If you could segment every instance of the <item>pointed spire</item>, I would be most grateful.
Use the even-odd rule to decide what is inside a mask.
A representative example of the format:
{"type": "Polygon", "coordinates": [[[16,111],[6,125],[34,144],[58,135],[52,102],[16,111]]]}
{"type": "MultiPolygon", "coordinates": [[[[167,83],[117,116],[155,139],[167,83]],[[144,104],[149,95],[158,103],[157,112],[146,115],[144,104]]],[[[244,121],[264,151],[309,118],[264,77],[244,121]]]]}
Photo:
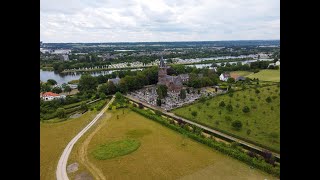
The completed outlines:
{"type": "Polygon", "coordinates": [[[160,61],[160,67],[165,67],[165,62],[164,64],[163,56],[161,56],[160,61]]]}

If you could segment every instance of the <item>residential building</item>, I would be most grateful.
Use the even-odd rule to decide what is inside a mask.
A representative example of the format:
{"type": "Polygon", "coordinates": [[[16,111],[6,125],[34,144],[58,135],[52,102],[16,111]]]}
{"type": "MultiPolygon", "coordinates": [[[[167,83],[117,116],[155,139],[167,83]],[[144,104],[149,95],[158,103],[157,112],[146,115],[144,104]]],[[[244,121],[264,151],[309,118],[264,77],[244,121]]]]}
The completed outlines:
{"type": "Polygon", "coordinates": [[[220,80],[223,81],[227,81],[228,79],[229,77],[230,79],[230,73],[226,72],[224,73],[222,73],[219,77],[220,80]]]}
{"type": "Polygon", "coordinates": [[[41,98],[45,101],[50,101],[55,99],[59,99],[63,98],[63,100],[66,96],[65,95],[61,95],[51,92],[46,92],[42,94],[40,94],[40,98],[41,98]]]}
{"type": "Polygon", "coordinates": [[[111,82],[109,81],[113,82],[114,85],[118,85],[119,84],[121,79],[120,79],[118,75],[117,77],[112,79],[108,79],[108,82],[111,82]]]}

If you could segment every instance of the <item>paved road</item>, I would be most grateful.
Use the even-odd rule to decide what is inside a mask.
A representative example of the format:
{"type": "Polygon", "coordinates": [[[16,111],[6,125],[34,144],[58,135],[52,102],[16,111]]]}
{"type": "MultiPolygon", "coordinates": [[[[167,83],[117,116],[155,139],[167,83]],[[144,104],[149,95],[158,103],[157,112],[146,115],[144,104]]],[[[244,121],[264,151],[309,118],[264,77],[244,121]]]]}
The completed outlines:
{"type": "MultiPolygon", "coordinates": [[[[136,98],[130,95],[127,95],[125,96],[133,101],[142,103],[144,106],[161,111],[162,113],[175,119],[179,119],[183,121],[201,128],[213,133],[221,136],[232,141],[237,142],[249,148],[257,150],[261,152],[265,150],[267,149],[265,149],[260,147],[244,141],[226,134],[221,132],[207,127],[189,120],[183,118],[175,115],[175,114],[168,112],[165,111],[158,107],[156,107],[147,103],[143,102],[136,98]]],[[[280,154],[273,152],[269,150],[276,158],[280,160],[280,154]]]]}
{"type": "Polygon", "coordinates": [[[102,116],[109,106],[113,101],[115,97],[113,95],[113,97],[110,101],[101,111],[90,123],[73,138],[66,147],[63,152],[59,160],[57,167],[56,174],[57,180],[69,180],[66,170],[66,169],[68,158],[74,145],[89,128],[102,116]]]}

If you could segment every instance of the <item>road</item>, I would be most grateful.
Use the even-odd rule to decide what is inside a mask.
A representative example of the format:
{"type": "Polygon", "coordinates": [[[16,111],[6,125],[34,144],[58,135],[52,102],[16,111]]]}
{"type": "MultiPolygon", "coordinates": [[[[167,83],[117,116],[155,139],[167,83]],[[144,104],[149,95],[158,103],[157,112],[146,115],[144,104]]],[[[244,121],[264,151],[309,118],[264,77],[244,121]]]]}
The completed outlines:
{"type": "MultiPolygon", "coordinates": [[[[237,142],[249,148],[249,149],[253,149],[262,152],[266,150],[266,149],[263,148],[252,144],[239,139],[226,134],[221,132],[207,127],[192,121],[186,119],[175,115],[175,114],[168,112],[167,112],[160,108],[149,104],[142,101],[130,95],[126,95],[126,97],[133,101],[142,103],[145,106],[151,109],[159,110],[160,111],[164,114],[175,119],[179,119],[183,121],[201,128],[214,134],[216,134],[220,136],[230,140],[231,141],[237,142]]],[[[280,154],[273,152],[269,150],[279,161],[280,159],[280,154]]]]}
{"type": "Polygon", "coordinates": [[[104,113],[108,108],[109,106],[113,101],[115,97],[113,96],[109,103],[105,106],[95,118],[82,130],[70,141],[64,150],[59,160],[57,167],[56,174],[57,180],[69,180],[66,169],[68,158],[74,145],[89,128],[97,122],[97,121],[104,113]]]}

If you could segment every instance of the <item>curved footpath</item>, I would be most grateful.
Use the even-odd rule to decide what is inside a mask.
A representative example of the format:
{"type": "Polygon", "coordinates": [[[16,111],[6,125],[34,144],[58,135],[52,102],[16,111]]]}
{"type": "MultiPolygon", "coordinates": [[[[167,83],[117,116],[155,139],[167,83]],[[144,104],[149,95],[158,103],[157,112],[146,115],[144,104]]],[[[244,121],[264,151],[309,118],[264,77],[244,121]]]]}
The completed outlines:
{"type": "Polygon", "coordinates": [[[113,101],[115,97],[113,96],[109,103],[107,104],[95,118],[82,130],[70,141],[64,150],[59,160],[57,167],[56,174],[57,180],[69,180],[66,169],[68,158],[74,145],[81,137],[92,125],[96,123],[96,122],[104,113],[108,108],[109,106],[113,101]]]}

